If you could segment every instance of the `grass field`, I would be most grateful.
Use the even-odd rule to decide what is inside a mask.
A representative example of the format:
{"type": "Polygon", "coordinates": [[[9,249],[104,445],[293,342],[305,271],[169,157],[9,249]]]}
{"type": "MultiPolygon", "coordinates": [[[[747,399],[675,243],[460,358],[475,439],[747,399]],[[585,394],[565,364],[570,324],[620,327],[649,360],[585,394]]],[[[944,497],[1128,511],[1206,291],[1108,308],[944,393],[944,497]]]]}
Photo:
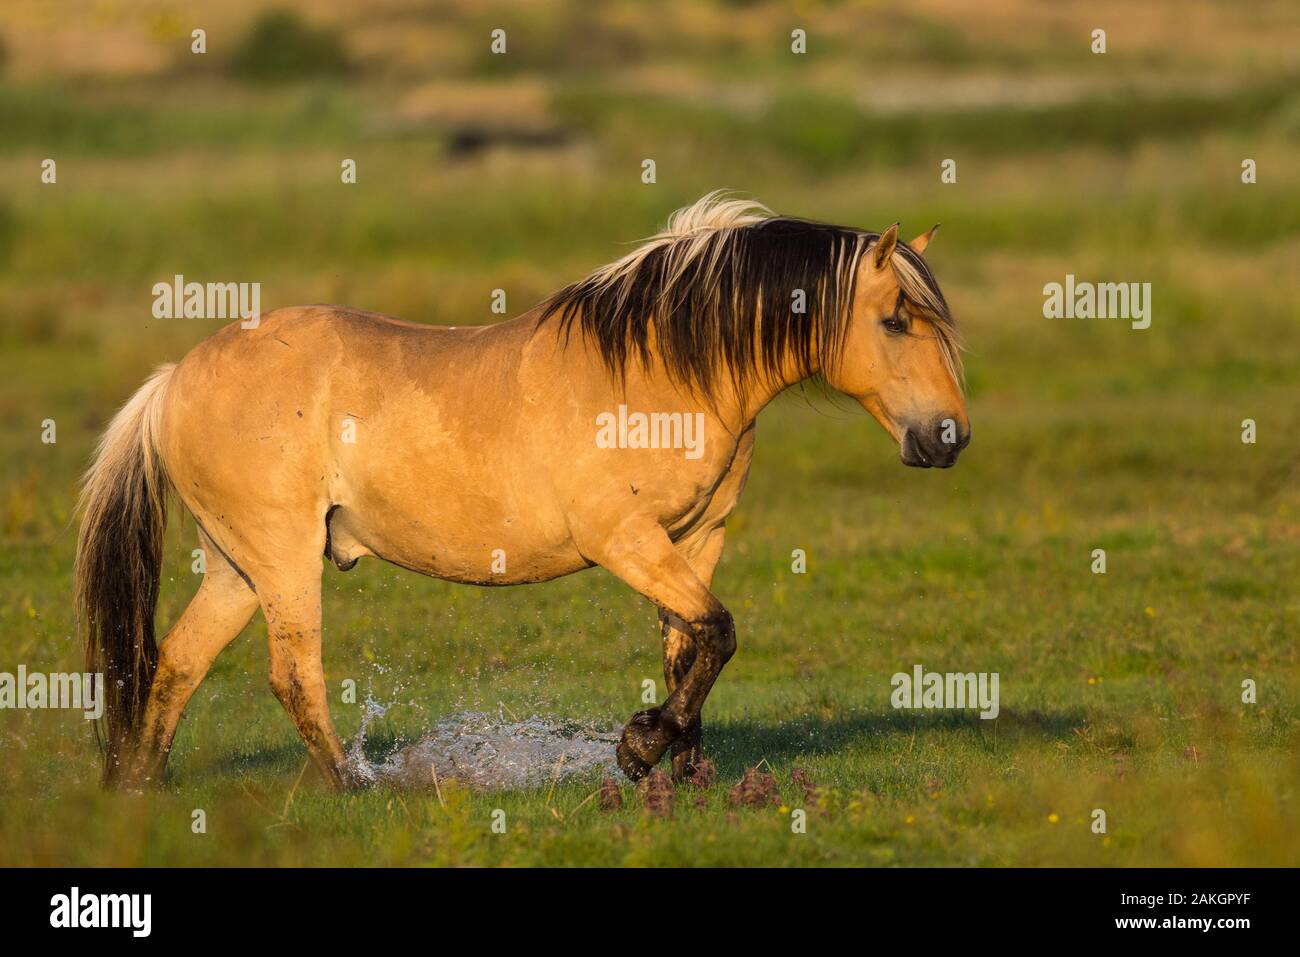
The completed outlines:
{"type": "MultiPolygon", "coordinates": [[[[80,669],[70,603],[76,481],[106,420],[157,362],[177,359],[216,324],[150,318],[151,285],[172,276],[261,282],[263,308],[327,300],[429,322],[490,322],[490,290],[506,289],[512,315],[656,229],[671,210],[715,187],[731,187],[786,212],[878,229],[901,219],[905,236],[945,223],[929,257],[964,331],[973,443],[953,471],[906,470],[880,428],[842,401],[784,395],[760,417],[757,457],[714,586],[736,618],[740,648],[708,700],[705,741],[721,777],[710,791],[681,790],[671,819],[648,814],[625,783],[623,811],[598,809],[595,777],[519,793],[325,792],[266,680],[266,631],[260,615],[221,657],[186,712],[163,791],[134,797],[101,793],[89,725],[73,713],[0,711],[0,865],[363,864],[1298,865],[1300,779],[1300,343],[1295,266],[1300,255],[1300,69],[1294,4],[1253,4],[1250,19],[1212,4],[961,4],[952,0],[901,12],[879,4],[724,4],[497,6],[392,2],[364,19],[344,2],[302,5],[343,50],[336,74],[266,78],[239,66],[261,3],[212,4],[206,55],[190,55],[187,6],[12,3],[0,23],[0,641],[0,671],[80,669]],[[894,711],[889,677],[920,662],[929,670],[1000,673],[1001,716],[894,711]],[[1152,283],[1153,324],[1042,318],[1042,286],[1065,277],[1152,283]],[[782,784],[782,808],[730,807],[726,788],[763,760],[782,784]],[[804,834],[792,833],[790,811],[807,803],[789,774],[802,767],[821,792],[804,834]],[[487,36],[505,26],[512,53],[491,57],[487,36]],[[792,28],[808,30],[809,54],[788,53],[792,28]],[[1088,52],[1094,27],[1108,29],[1108,53],[1088,52]],[[357,160],[357,184],[339,183],[342,159],[357,160]],[[44,158],[57,159],[57,184],[40,183],[44,158]],[[1242,159],[1257,161],[1258,183],[1241,183],[1242,159]],[[791,550],[807,551],[807,574],[791,573],[791,550]],[[656,159],[657,183],[640,182],[642,159],[656,159]],[[945,158],[957,159],[957,183],[939,182],[945,158]],[[1257,443],[1242,443],[1242,420],[1257,422],[1257,443]],[[1106,549],[1107,574],[1090,571],[1096,548],[1106,549]],[[57,443],[41,443],[44,419],[57,422],[57,443]],[[206,811],[207,833],[191,833],[193,810],[206,811]],[[1242,680],[1256,682],[1258,702],[1242,703],[1242,680]],[[506,811],[505,834],[489,830],[494,809],[506,811]]],[[[616,723],[640,708],[641,681],[662,671],[653,609],[600,569],[531,588],[478,589],[432,581],[372,561],[325,575],[326,677],[334,689],[349,677],[390,709],[368,734],[372,757],[460,709],[616,723]]],[[[173,621],[195,589],[193,521],[172,517],[159,623],[173,621]]],[[[340,733],[356,732],[363,708],[333,701],[340,733]]]]}

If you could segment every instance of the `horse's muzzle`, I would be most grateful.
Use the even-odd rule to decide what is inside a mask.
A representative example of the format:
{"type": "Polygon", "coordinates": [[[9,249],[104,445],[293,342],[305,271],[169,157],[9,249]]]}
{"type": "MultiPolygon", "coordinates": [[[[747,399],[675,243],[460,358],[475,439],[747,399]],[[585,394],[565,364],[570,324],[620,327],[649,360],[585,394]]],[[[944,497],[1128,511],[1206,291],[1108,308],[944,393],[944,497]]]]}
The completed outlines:
{"type": "Polygon", "coordinates": [[[968,425],[959,425],[952,417],[936,420],[924,426],[907,428],[900,446],[900,459],[905,466],[925,468],[948,468],[954,465],[962,450],[970,443],[971,431],[968,425]]]}

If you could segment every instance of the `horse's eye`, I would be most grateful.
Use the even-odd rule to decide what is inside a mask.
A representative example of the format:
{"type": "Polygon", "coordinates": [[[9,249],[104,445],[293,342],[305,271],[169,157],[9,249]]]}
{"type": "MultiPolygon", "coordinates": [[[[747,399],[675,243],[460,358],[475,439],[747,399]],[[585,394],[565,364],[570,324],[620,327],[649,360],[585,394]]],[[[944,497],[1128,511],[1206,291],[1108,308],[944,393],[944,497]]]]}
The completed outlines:
{"type": "Polygon", "coordinates": [[[882,324],[888,333],[898,335],[907,331],[907,322],[903,319],[897,316],[891,316],[882,320],[882,324]]]}

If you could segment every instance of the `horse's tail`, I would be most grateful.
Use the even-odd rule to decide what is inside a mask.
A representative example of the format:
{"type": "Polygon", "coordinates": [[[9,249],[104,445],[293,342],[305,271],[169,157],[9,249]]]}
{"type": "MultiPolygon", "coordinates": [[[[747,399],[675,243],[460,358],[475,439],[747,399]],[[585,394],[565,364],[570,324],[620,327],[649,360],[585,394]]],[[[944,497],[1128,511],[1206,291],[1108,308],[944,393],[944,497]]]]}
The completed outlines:
{"type": "Polygon", "coordinates": [[[123,755],[139,730],[158,658],[154,619],[160,580],[169,484],[160,450],[163,403],[174,365],[162,365],[116,414],[101,439],[84,481],[79,506],[82,516],[75,563],[76,612],[85,636],[86,668],[92,674],[103,674],[104,726],[95,728],[104,756],[104,784],[115,784],[123,755]]]}

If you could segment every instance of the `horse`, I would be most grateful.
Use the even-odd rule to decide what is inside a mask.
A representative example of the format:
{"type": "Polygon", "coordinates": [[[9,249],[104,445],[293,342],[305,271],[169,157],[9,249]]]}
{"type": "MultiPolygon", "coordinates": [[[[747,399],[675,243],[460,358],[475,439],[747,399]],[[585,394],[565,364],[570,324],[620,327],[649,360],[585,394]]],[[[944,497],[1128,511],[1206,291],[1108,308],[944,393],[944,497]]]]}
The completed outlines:
{"type": "Polygon", "coordinates": [[[923,256],[938,226],[908,243],[899,240],[897,222],[880,233],[778,215],[758,204],[712,192],[672,215],[663,231],[512,320],[482,326],[438,327],[333,305],[286,308],[217,330],[176,363],[161,366],[109,421],[83,482],[75,569],[76,605],[90,671],[105,675],[106,699],[101,741],[104,786],[136,789],[161,783],[181,713],[217,656],[261,609],[269,632],[269,682],[328,785],[344,790],[369,783],[349,759],[332,723],[322,665],[321,556],[345,571],[365,556],[455,583],[502,586],[547,581],[599,564],[658,607],[667,695],[661,706],[634,713],[621,732],[615,759],[627,778],[639,780],[670,751],[673,780],[690,778],[703,760],[701,712],[708,694],[737,647],[733,617],[710,590],[728,519],[747,481],[758,413],[782,391],[812,379],[860,403],[897,442],[903,465],[950,467],[970,440],[956,330],[946,301],[923,256]],[[207,565],[197,593],[159,644],[154,633],[168,500],[175,499],[194,517],[207,565]]]}

